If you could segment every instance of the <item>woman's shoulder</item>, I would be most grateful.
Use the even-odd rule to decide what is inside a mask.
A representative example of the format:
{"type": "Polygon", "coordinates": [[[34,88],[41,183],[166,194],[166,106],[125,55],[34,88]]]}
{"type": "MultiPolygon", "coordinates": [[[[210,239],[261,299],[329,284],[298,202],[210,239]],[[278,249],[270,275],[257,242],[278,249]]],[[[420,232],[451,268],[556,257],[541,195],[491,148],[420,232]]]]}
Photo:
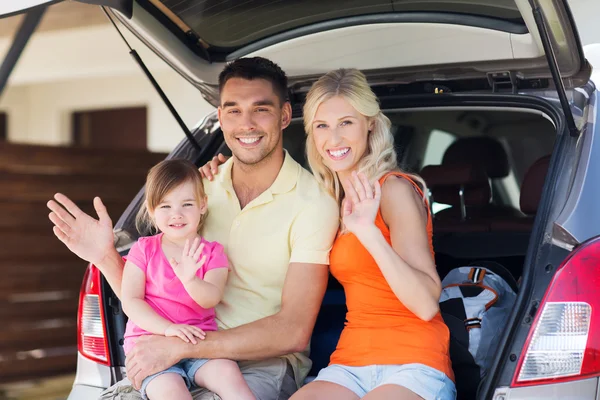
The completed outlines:
{"type": "Polygon", "coordinates": [[[427,204],[424,199],[422,190],[418,182],[408,175],[401,173],[391,173],[384,176],[383,182],[381,182],[381,209],[383,216],[389,215],[389,211],[400,209],[407,210],[407,205],[412,205],[420,210],[425,218],[427,218],[427,204]]]}
{"type": "Polygon", "coordinates": [[[418,200],[422,200],[422,189],[419,184],[411,177],[409,175],[397,172],[392,172],[383,176],[380,180],[382,191],[382,196],[388,195],[389,196],[400,196],[401,198],[414,197],[418,200]]]}

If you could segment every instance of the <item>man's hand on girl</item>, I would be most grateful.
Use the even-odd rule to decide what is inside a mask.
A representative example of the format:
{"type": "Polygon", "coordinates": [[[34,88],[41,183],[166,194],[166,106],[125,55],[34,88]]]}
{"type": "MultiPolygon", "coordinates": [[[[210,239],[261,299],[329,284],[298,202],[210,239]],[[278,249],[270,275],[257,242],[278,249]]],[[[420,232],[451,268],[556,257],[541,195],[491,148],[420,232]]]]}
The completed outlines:
{"type": "Polygon", "coordinates": [[[214,180],[214,175],[216,175],[218,170],[218,166],[226,162],[229,158],[220,153],[218,155],[213,157],[210,161],[203,166],[199,168],[202,178],[206,178],[210,181],[214,180]]]}
{"type": "Polygon", "coordinates": [[[195,278],[198,270],[203,266],[206,261],[206,255],[202,255],[204,245],[199,238],[196,238],[190,247],[189,240],[186,240],[180,261],[175,260],[174,258],[170,260],[171,264],[176,275],[182,283],[186,284],[195,278]]]}
{"type": "Polygon", "coordinates": [[[206,338],[205,332],[199,328],[191,325],[179,324],[171,324],[165,329],[164,335],[168,337],[178,337],[184,341],[190,343],[197,344],[196,338],[203,340],[206,338]]]}

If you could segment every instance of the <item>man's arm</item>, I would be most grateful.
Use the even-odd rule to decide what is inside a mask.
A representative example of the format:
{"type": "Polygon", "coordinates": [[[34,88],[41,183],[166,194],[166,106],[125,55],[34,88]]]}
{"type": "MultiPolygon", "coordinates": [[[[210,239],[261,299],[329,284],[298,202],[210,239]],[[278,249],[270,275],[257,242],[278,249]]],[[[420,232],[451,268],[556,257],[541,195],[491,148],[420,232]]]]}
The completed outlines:
{"type": "Polygon", "coordinates": [[[225,358],[239,360],[258,360],[303,351],[308,345],[327,285],[328,277],[328,269],[327,265],[291,263],[287,273],[283,289],[281,310],[273,315],[235,328],[208,333],[206,341],[198,346],[187,346],[182,349],[182,358],[225,358]]]}
{"type": "Polygon", "coordinates": [[[101,272],[117,297],[121,300],[121,290],[122,280],[125,262],[120,254],[113,248],[109,252],[101,263],[97,264],[93,263],[101,272]]]}
{"type": "Polygon", "coordinates": [[[57,238],[67,246],[69,250],[82,259],[95,265],[103,274],[116,295],[120,297],[122,276],[124,264],[123,260],[114,247],[113,240],[112,222],[104,205],[99,197],[94,198],[93,203],[98,216],[98,221],[85,213],[65,195],[58,193],[46,204],[50,210],[49,218],[54,225],[53,231],[57,238]]]}
{"type": "Polygon", "coordinates": [[[151,336],[141,337],[137,340],[136,345],[128,355],[126,362],[128,377],[138,389],[144,378],[173,364],[184,358],[224,358],[238,360],[257,360],[284,355],[304,350],[308,345],[327,285],[328,277],[328,266],[320,264],[290,263],[283,287],[281,311],[273,315],[235,328],[207,333],[206,339],[195,345],[189,344],[175,338],[167,338],[160,336],[151,336]]]}

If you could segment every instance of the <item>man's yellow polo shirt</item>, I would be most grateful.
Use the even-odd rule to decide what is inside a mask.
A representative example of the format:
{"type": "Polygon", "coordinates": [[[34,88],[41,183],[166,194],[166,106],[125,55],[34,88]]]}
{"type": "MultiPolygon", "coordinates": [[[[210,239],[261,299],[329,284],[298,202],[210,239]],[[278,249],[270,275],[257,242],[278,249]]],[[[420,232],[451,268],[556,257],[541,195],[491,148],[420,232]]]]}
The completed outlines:
{"type": "MultiPolygon", "coordinates": [[[[224,246],[231,268],[222,302],[216,308],[217,321],[220,329],[232,328],[273,315],[280,310],[283,286],[289,263],[329,264],[329,252],[338,229],[339,211],[335,200],[321,188],[312,175],[299,164],[286,152],[282,167],[272,186],[249,203],[244,209],[240,209],[240,203],[233,188],[231,175],[233,163],[233,158],[224,163],[213,181],[204,180],[205,189],[208,199],[208,214],[202,233],[207,240],[219,242],[224,246]]],[[[297,383],[302,383],[312,365],[307,350],[286,356],[294,370],[297,383]]]]}

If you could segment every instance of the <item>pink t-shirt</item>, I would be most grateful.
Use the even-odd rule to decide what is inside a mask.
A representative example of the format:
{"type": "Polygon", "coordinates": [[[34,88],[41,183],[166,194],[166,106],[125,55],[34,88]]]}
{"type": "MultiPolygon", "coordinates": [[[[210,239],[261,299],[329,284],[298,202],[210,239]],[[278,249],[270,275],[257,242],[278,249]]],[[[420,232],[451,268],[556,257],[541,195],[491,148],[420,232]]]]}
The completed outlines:
{"type": "MultiPolygon", "coordinates": [[[[146,274],[145,300],[157,314],[173,323],[193,325],[205,331],[217,331],[214,308],[204,309],[195,302],[187,292],[182,283],[176,276],[161,247],[162,232],[154,236],[142,237],[133,245],[126,259],[140,268],[146,274]]],[[[228,268],[228,261],[222,245],[216,242],[211,242],[201,239],[204,244],[203,255],[207,255],[207,260],[203,267],[198,270],[197,275],[202,280],[207,271],[217,268],[228,268]]],[[[124,339],[124,350],[126,354],[132,349],[135,342],[134,338],[150,333],[137,326],[131,319],[127,323],[124,339]]]]}

